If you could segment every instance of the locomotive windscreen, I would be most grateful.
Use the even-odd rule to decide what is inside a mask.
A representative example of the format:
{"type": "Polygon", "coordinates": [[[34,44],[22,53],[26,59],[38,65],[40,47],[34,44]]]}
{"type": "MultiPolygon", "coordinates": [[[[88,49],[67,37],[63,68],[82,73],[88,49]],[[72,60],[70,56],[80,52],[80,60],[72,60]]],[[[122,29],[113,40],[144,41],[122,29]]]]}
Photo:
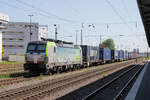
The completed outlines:
{"type": "Polygon", "coordinates": [[[46,46],[46,44],[29,44],[27,50],[27,52],[45,52],[46,46]]]}

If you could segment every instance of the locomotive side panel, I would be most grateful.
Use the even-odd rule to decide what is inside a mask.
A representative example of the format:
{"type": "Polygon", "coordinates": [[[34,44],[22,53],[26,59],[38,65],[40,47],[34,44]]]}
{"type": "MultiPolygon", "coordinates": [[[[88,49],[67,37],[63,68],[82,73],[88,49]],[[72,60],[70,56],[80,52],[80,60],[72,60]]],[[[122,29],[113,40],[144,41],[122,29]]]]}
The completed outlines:
{"type": "Polygon", "coordinates": [[[67,65],[72,64],[81,64],[82,60],[81,62],[82,59],[80,58],[82,57],[81,53],[81,49],[79,48],[75,48],[61,47],[57,47],[56,50],[56,58],[55,62],[57,66],[67,65]]]}

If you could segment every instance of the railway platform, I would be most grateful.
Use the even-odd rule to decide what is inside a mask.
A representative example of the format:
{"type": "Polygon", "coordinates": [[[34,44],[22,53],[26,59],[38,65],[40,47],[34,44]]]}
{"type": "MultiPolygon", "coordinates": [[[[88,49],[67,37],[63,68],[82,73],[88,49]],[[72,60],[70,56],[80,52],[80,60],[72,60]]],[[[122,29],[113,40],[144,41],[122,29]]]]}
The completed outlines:
{"type": "Polygon", "coordinates": [[[130,91],[127,96],[125,100],[150,100],[150,94],[149,96],[150,90],[150,61],[146,61],[148,62],[146,63],[144,68],[137,79],[130,91]]]}

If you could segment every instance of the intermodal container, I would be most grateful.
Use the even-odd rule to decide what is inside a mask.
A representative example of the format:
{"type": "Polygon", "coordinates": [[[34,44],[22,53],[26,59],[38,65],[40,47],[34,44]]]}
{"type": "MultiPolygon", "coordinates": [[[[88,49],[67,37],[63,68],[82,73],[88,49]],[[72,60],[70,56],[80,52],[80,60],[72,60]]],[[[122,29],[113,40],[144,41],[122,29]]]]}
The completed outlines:
{"type": "Polygon", "coordinates": [[[124,59],[124,51],[120,50],[119,53],[119,59],[122,60],[124,59]]]}
{"type": "Polygon", "coordinates": [[[132,56],[132,52],[128,52],[128,59],[132,59],[133,57],[132,56]]]}
{"type": "Polygon", "coordinates": [[[99,54],[100,60],[107,61],[111,60],[111,50],[107,48],[100,48],[100,50],[99,54]]]}
{"type": "Polygon", "coordinates": [[[138,54],[134,51],[133,53],[132,51],[132,58],[136,58],[136,54],[138,54]]]}
{"type": "Polygon", "coordinates": [[[128,52],[126,51],[124,51],[124,59],[127,60],[128,58],[128,52]]]}
{"type": "Polygon", "coordinates": [[[119,51],[117,50],[111,50],[111,58],[112,60],[116,60],[119,59],[119,51]]]}
{"type": "Polygon", "coordinates": [[[81,46],[82,50],[83,62],[90,62],[88,63],[98,62],[99,60],[99,47],[95,46],[91,46],[83,45],[81,46]]]}

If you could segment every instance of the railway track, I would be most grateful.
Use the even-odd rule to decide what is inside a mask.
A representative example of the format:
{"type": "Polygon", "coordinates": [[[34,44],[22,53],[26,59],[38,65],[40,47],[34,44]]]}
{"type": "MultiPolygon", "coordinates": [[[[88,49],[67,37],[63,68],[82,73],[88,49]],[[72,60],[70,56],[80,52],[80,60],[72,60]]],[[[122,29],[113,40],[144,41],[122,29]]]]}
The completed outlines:
{"type": "Polygon", "coordinates": [[[14,68],[12,69],[19,68],[23,68],[23,63],[21,64],[0,64],[0,69],[11,69],[14,68]]]}
{"type": "Polygon", "coordinates": [[[7,76],[11,78],[17,77],[21,77],[28,74],[28,72],[22,71],[18,72],[14,72],[8,73],[2,73],[1,72],[0,77],[6,77],[7,76]]]}
{"type": "Polygon", "coordinates": [[[25,75],[23,74],[26,73],[23,68],[24,67],[20,67],[16,68],[10,68],[0,69],[0,78],[5,77],[17,77],[25,75]]]}
{"type": "MultiPolygon", "coordinates": [[[[39,74],[32,74],[27,76],[25,76],[27,77],[23,76],[12,78],[0,80],[0,86],[7,85],[9,85],[22,82],[27,81],[29,81],[36,78],[36,79],[40,78],[39,74]],[[35,76],[36,76],[36,77],[35,78],[35,76]]],[[[27,72],[26,74],[28,74],[27,72]]]]}
{"type": "MultiPolygon", "coordinates": [[[[57,80],[52,80],[44,81],[44,82],[29,86],[19,88],[10,90],[9,91],[1,92],[0,95],[0,99],[5,100],[9,99],[14,100],[20,100],[33,99],[37,99],[42,98],[46,95],[54,94],[55,93],[61,89],[65,88],[69,86],[71,86],[76,83],[80,82],[84,80],[86,80],[93,77],[104,73],[107,72],[114,70],[117,68],[116,66],[113,66],[109,67],[97,70],[97,69],[90,71],[88,71],[84,73],[80,73],[76,75],[68,76],[62,78],[57,80]]],[[[123,64],[121,64],[117,67],[121,66],[123,64]]]]}
{"type": "MultiPolygon", "coordinates": [[[[0,86],[13,84],[22,82],[27,81],[29,81],[34,78],[40,78],[38,77],[33,77],[33,78],[31,77],[36,75],[30,75],[28,76],[32,78],[27,78],[23,76],[27,76],[29,74],[26,72],[18,72],[20,73],[16,73],[10,74],[10,78],[11,76],[12,78],[0,80],[0,86]]],[[[115,66],[124,66],[128,64],[129,63],[124,63],[120,64],[115,66]]],[[[0,74],[4,76],[8,74],[0,74]]],[[[110,67],[112,67],[111,65],[110,67]]],[[[131,63],[131,62],[130,61],[130,63],[131,63]]],[[[104,70],[105,70],[105,69],[104,68],[104,70]]],[[[37,76],[38,76],[38,75],[37,74],[37,76]]]]}
{"type": "Polygon", "coordinates": [[[24,68],[22,67],[17,67],[15,68],[1,68],[0,71],[3,72],[13,71],[20,70],[24,70],[24,68]]]}
{"type": "Polygon", "coordinates": [[[13,78],[8,79],[0,80],[0,86],[13,84],[16,83],[22,82],[23,81],[21,77],[17,78],[15,78],[11,79],[13,78]]]}
{"type": "Polygon", "coordinates": [[[121,74],[116,77],[115,77],[100,87],[98,88],[93,92],[83,98],[82,100],[100,100],[98,99],[105,100],[118,100],[123,96],[126,89],[130,84],[132,84],[133,81],[142,69],[143,68],[142,65],[137,65],[135,66],[134,66],[125,71],[121,74]]]}

